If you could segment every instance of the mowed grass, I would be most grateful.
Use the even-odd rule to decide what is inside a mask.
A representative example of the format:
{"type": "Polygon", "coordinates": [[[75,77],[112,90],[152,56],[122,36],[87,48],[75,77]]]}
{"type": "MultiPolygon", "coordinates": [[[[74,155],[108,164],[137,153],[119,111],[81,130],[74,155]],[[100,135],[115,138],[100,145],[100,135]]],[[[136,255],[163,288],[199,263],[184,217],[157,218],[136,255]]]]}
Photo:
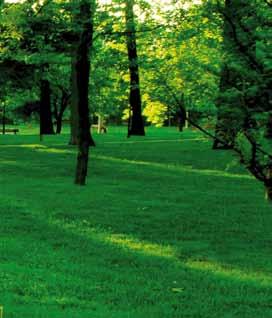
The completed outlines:
{"type": "Polygon", "coordinates": [[[231,152],[211,151],[211,142],[196,132],[190,130],[180,134],[174,129],[162,129],[148,128],[146,137],[126,138],[125,128],[110,128],[107,135],[94,135],[98,147],[91,149],[88,182],[86,188],[73,185],[76,149],[66,145],[70,135],[48,136],[40,143],[35,127],[21,127],[19,135],[0,136],[0,205],[1,209],[0,238],[0,305],[4,306],[4,318],[172,318],[217,318],[228,317],[251,318],[272,318],[272,207],[265,202],[262,185],[248,175],[231,152]]]}

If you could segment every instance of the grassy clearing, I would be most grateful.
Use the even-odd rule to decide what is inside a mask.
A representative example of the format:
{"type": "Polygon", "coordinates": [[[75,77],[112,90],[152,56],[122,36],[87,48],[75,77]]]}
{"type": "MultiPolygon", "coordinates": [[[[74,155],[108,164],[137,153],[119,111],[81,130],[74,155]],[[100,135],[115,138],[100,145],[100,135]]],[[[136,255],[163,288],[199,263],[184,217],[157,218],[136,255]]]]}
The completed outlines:
{"type": "Polygon", "coordinates": [[[0,256],[0,302],[4,307],[6,318],[97,318],[134,318],[138,317],[161,318],[213,318],[224,317],[267,318],[272,317],[272,260],[271,208],[263,199],[263,188],[240,167],[230,152],[212,152],[210,143],[197,133],[188,131],[181,136],[173,129],[149,129],[147,137],[126,139],[124,128],[111,128],[107,135],[95,136],[97,147],[91,150],[89,181],[85,189],[72,185],[75,162],[75,149],[67,145],[68,135],[48,137],[41,144],[38,137],[34,135],[35,129],[27,127],[19,130],[24,134],[0,136],[1,191],[0,256]]]}

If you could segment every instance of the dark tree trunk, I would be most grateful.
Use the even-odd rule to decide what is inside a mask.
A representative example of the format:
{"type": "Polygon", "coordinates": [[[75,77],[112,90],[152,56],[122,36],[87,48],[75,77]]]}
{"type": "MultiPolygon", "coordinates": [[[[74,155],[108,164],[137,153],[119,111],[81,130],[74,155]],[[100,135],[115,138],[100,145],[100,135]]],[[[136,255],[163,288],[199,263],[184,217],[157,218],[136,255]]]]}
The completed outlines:
{"type": "Polygon", "coordinates": [[[126,20],[127,42],[127,47],[129,64],[130,80],[130,88],[129,101],[131,110],[131,114],[130,123],[128,130],[128,136],[137,135],[144,136],[145,134],[143,117],[142,116],[142,108],[140,88],[139,68],[138,63],[137,47],[136,38],[133,5],[134,7],[134,0],[126,0],[126,20]]]}
{"type": "Polygon", "coordinates": [[[4,103],[3,107],[2,120],[2,134],[5,135],[6,127],[6,107],[4,103]]]}
{"type": "Polygon", "coordinates": [[[62,121],[65,110],[67,109],[70,97],[70,96],[66,90],[64,89],[62,89],[62,93],[59,110],[58,109],[57,104],[58,104],[56,100],[55,106],[55,110],[56,128],[56,134],[61,134],[62,128],[62,121]]]}
{"type": "Polygon", "coordinates": [[[77,111],[78,105],[78,98],[77,77],[76,65],[77,61],[77,54],[76,47],[73,51],[72,55],[71,64],[71,95],[70,116],[70,139],[69,144],[72,145],[78,145],[79,143],[79,127],[78,129],[79,122],[78,109],[77,111]]]}
{"type": "Polygon", "coordinates": [[[185,101],[184,95],[183,93],[180,99],[179,105],[179,109],[177,113],[178,119],[178,128],[179,132],[182,132],[185,125],[186,120],[186,116],[185,101]]]}
{"type": "Polygon", "coordinates": [[[56,134],[61,134],[62,128],[62,117],[60,116],[58,116],[56,120],[56,134]]]}
{"type": "Polygon", "coordinates": [[[272,115],[271,112],[268,116],[267,122],[266,124],[266,128],[265,137],[268,139],[272,139],[272,115]]]}
{"type": "MultiPolygon", "coordinates": [[[[71,93],[70,114],[70,138],[69,145],[79,145],[79,115],[78,111],[79,97],[78,79],[77,77],[78,67],[77,69],[78,61],[78,49],[79,48],[75,47],[72,54],[71,69],[71,93]]],[[[91,134],[91,130],[89,130],[89,142],[90,146],[95,146],[95,143],[93,139],[91,134]]]]}
{"type": "Polygon", "coordinates": [[[80,12],[76,20],[81,29],[80,32],[81,32],[75,58],[75,84],[77,100],[77,106],[76,110],[78,115],[78,140],[79,144],[76,169],[75,184],[84,185],[86,184],[86,180],[88,168],[89,148],[91,139],[90,134],[89,106],[88,99],[89,78],[90,68],[90,50],[92,46],[93,28],[93,24],[92,20],[93,14],[93,9],[90,2],[87,0],[82,0],[80,4],[80,12]]]}
{"type": "Polygon", "coordinates": [[[51,93],[50,84],[48,80],[47,79],[43,79],[41,80],[40,91],[40,135],[50,135],[54,134],[53,122],[52,118],[51,103],[51,93]]]}

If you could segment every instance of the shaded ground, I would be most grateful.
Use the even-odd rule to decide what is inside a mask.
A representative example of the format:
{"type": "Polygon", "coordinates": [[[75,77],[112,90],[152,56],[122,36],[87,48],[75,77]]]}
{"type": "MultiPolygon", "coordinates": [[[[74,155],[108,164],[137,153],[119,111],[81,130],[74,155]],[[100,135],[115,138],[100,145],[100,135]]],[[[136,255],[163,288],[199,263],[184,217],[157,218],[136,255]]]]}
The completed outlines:
{"type": "Polygon", "coordinates": [[[195,132],[186,132],[180,136],[174,129],[149,129],[147,137],[126,139],[124,129],[112,128],[107,135],[96,136],[97,147],[91,150],[91,157],[88,184],[84,189],[72,185],[75,162],[75,149],[67,145],[68,135],[47,137],[42,144],[29,128],[24,131],[29,135],[0,136],[0,197],[1,216],[0,231],[0,302],[4,307],[6,317],[35,318],[144,317],[165,318],[272,317],[272,261],[271,207],[263,199],[263,188],[240,167],[231,153],[211,150],[211,143],[195,132]]]}

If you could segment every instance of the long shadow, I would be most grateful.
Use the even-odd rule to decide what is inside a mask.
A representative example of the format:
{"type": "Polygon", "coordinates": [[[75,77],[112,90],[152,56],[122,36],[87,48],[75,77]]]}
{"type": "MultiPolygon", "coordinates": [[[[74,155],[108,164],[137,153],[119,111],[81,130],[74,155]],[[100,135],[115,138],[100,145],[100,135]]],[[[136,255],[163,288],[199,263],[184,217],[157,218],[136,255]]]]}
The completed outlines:
{"type": "MultiPolygon", "coordinates": [[[[58,152],[62,147],[51,148],[19,148],[9,149],[4,158],[10,160],[17,160],[18,166],[14,175],[15,192],[11,196],[22,199],[40,209],[41,213],[50,212],[53,217],[61,220],[65,219],[68,224],[75,219],[79,222],[86,220],[91,227],[100,228],[104,231],[110,229],[110,233],[117,236],[117,241],[112,245],[118,245],[118,235],[122,234],[125,239],[145,241],[156,246],[162,244],[172,248],[180,262],[187,263],[186,269],[201,273],[193,275],[206,275],[219,276],[229,271],[244,277],[243,281],[262,273],[257,281],[266,280],[272,268],[270,260],[272,238],[270,228],[271,221],[270,208],[262,202],[261,188],[256,188],[255,182],[239,176],[217,171],[215,176],[213,171],[200,172],[202,169],[182,167],[164,163],[156,163],[156,159],[149,161],[137,158],[122,160],[115,156],[105,156],[95,153],[98,159],[92,167],[92,179],[85,191],[76,191],[72,185],[60,193],[63,183],[52,186],[58,191],[57,197],[54,193],[46,200],[48,193],[40,194],[58,174],[67,180],[72,174],[72,153],[58,152]],[[16,178],[20,180],[26,178],[39,180],[42,176],[48,177],[44,187],[41,180],[40,189],[29,189],[30,193],[25,197],[25,185],[16,184],[16,178]],[[63,209],[62,202],[69,200],[71,207],[63,209]],[[70,203],[68,196],[72,198],[70,203]]],[[[4,170],[14,171],[14,163],[4,163],[4,170]]],[[[11,179],[10,173],[5,180],[11,179]]]]}
{"type": "MultiPolygon", "coordinates": [[[[0,162],[0,163],[8,165],[8,164],[15,165],[18,167],[27,165],[19,159],[23,157],[40,162],[45,160],[43,159],[52,159],[52,155],[60,155],[54,160],[57,164],[61,158],[62,160],[64,155],[66,159],[70,155],[74,155],[76,152],[75,148],[59,147],[56,144],[54,147],[50,146],[35,144],[24,144],[22,145],[16,145],[18,146],[11,145],[7,146],[9,153],[7,156],[5,153],[5,159],[0,162]],[[35,158],[33,158],[33,152],[35,152],[35,158]],[[19,158],[12,161],[14,157],[19,158]]],[[[241,174],[228,172],[224,170],[208,169],[199,169],[195,168],[190,165],[162,163],[155,161],[133,160],[125,158],[121,158],[117,156],[109,156],[93,154],[93,159],[107,160],[111,162],[118,162],[124,164],[129,164],[141,166],[148,166],[165,170],[178,172],[185,173],[194,173],[202,175],[210,176],[225,177],[234,178],[253,179],[252,177],[246,174],[241,174]]]]}
{"type": "Polygon", "coordinates": [[[201,312],[201,317],[224,317],[225,313],[236,315],[238,310],[246,317],[269,317],[272,309],[269,305],[272,282],[271,277],[263,273],[253,273],[209,262],[193,261],[186,259],[181,259],[173,247],[136,239],[132,236],[120,235],[118,236],[92,227],[86,222],[79,223],[44,217],[40,217],[39,213],[30,214],[26,212],[27,206],[18,206],[13,215],[6,213],[1,224],[2,243],[1,248],[1,266],[2,278],[1,298],[7,301],[7,313],[12,317],[32,308],[42,317],[67,317],[88,317],[92,316],[123,317],[129,313],[133,317],[155,317],[164,313],[164,317],[198,317],[201,312]]]}
{"type": "MultiPolygon", "coordinates": [[[[208,165],[210,170],[217,170],[223,172],[227,170],[231,173],[246,174],[245,170],[240,166],[238,160],[233,158],[231,152],[224,151],[220,152],[211,151],[210,141],[204,140],[198,136],[193,137],[194,142],[190,142],[186,141],[188,136],[183,139],[177,140],[167,139],[160,145],[157,139],[145,139],[144,142],[149,142],[148,146],[142,146],[144,145],[142,140],[125,141],[115,140],[112,143],[102,136],[98,136],[98,147],[92,151],[99,155],[107,154],[107,156],[115,157],[120,159],[135,160],[139,160],[149,162],[170,164],[187,166],[192,168],[206,170],[208,165]],[[160,151],[161,146],[165,151],[160,151]],[[192,165],[192,157],[194,159],[192,165]]],[[[47,136],[40,146],[48,146],[48,150],[54,148],[57,150],[62,149],[67,151],[75,148],[67,147],[68,140],[68,136],[47,136]]],[[[18,138],[12,138],[9,142],[9,146],[0,144],[0,148],[14,146],[29,147],[33,144],[38,146],[40,144],[38,136],[18,136],[18,138]]]]}

